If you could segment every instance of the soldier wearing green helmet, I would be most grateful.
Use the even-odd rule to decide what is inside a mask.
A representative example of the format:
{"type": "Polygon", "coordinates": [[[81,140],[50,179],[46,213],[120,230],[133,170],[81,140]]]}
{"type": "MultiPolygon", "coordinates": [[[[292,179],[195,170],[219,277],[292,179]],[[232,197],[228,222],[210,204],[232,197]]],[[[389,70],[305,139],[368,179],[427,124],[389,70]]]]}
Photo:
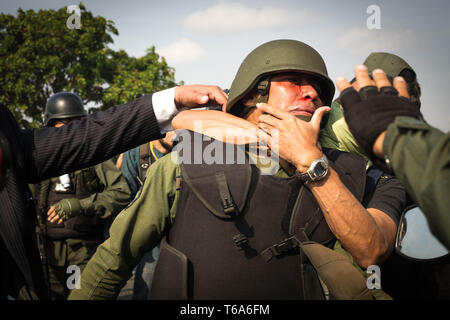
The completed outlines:
{"type": "Polygon", "coordinates": [[[309,118],[309,123],[301,121],[304,130],[299,130],[299,140],[305,144],[300,160],[291,162],[287,159],[278,163],[270,162],[276,169],[273,175],[263,174],[263,156],[254,149],[240,148],[196,133],[184,131],[178,133],[179,140],[172,153],[156,161],[149,169],[144,184],[136,198],[116,219],[111,228],[111,237],[101,245],[87,266],[81,278],[81,289],[71,293],[70,299],[110,299],[115,297],[144,253],[152,249],[162,238],[158,263],[156,267],[149,299],[370,299],[366,281],[347,259],[330,249],[339,237],[358,262],[366,267],[383,259],[392,248],[396,220],[400,212],[386,208],[383,194],[388,191],[396,193],[390,182],[374,191],[366,209],[361,203],[365,188],[365,161],[360,157],[333,150],[320,150],[316,143],[321,117],[327,109],[321,106],[332,101],[334,86],[328,77],[324,61],[316,51],[304,43],[293,40],[277,40],[263,44],[250,53],[239,68],[229,94],[229,101],[224,110],[253,122],[260,111],[260,101],[267,101],[292,120],[301,122],[291,115],[309,118]],[[214,162],[204,156],[213,150],[214,162]],[[239,161],[241,152],[245,154],[244,161],[239,161]]]}
{"type": "Polygon", "coordinates": [[[326,65],[318,52],[314,49],[305,43],[293,40],[276,40],[265,43],[254,50],[245,58],[241,65],[231,86],[227,104],[225,111],[234,114],[238,113],[242,105],[238,102],[256,88],[260,96],[257,102],[267,102],[269,93],[271,76],[283,72],[308,74],[315,81],[320,89],[320,97],[324,105],[329,105],[334,95],[335,89],[333,82],[328,76],[326,65]]]}
{"type": "MultiPolygon", "coordinates": [[[[394,54],[386,52],[372,52],[365,60],[363,64],[367,66],[369,73],[376,69],[383,69],[391,80],[398,76],[402,76],[406,80],[409,95],[411,101],[420,108],[421,104],[421,90],[417,78],[416,73],[412,67],[402,58],[394,54]]],[[[339,103],[339,98],[332,102],[327,125],[321,132],[319,140],[322,145],[340,150],[357,154],[367,158],[367,157],[356,142],[349,129],[345,121],[342,109],[339,103]]],[[[357,84],[353,79],[352,83],[355,87],[357,84]]],[[[372,164],[369,160],[368,167],[372,164]]]]}
{"type": "Polygon", "coordinates": [[[376,69],[383,69],[388,76],[388,77],[393,78],[400,76],[404,78],[407,84],[408,91],[410,98],[411,102],[415,103],[420,109],[421,103],[420,99],[421,91],[419,83],[418,83],[416,74],[414,70],[405,60],[398,56],[394,54],[385,52],[373,52],[367,57],[363,63],[368,69],[370,73],[376,69]]]}
{"type": "MultiPolygon", "coordinates": [[[[444,187],[445,173],[436,171],[425,178],[416,171],[417,163],[421,163],[420,168],[439,168],[438,163],[444,159],[446,152],[430,151],[436,146],[444,145],[446,135],[424,123],[422,115],[418,115],[419,120],[399,118],[391,124],[389,138],[385,144],[385,153],[390,155],[395,154],[391,159],[392,166],[397,177],[411,189],[411,196],[421,204],[427,203],[429,212],[439,217],[437,225],[445,231],[445,220],[448,212],[444,194],[448,190],[444,187]],[[402,156],[406,150],[419,150],[419,146],[423,147],[422,152],[416,152],[416,159],[402,156]],[[441,200],[431,201],[430,192],[420,198],[421,190],[433,190],[433,199],[441,200]],[[432,185],[437,187],[431,187],[423,188],[424,185],[432,185]],[[423,159],[418,155],[423,155],[423,159]]],[[[395,299],[448,299],[448,269],[449,262],[440,260],[425,263],[405,259],[394,253],[387,260],[381,269],[383,273],[383,289],[395,299]],[[409,280],[413,278],[417,279],[413,283],[409,280]]],[[[385,52],[373,52],[365,59],[364,63],[370,75],[376,68],[384,70],[389,80],[399,76],[404,77],[410,101],[420,109],[421,103],[421,91],[415,70],[402,58],[394,54],[385,52]]],[[[333,102],[327,127],[321,131],[320,140],[321,144],[365,156],[364,152],[356,142],[345,121],[338,99],[333,102]]],[[[443,239],[450,239],[447,232],[439,231],[438,235],[443,239]]],[[[357,83],[352,81],[353,86],[357,88],[357,83]]],[[[368,166],[372,165],[370,160],[368,166]]]]}

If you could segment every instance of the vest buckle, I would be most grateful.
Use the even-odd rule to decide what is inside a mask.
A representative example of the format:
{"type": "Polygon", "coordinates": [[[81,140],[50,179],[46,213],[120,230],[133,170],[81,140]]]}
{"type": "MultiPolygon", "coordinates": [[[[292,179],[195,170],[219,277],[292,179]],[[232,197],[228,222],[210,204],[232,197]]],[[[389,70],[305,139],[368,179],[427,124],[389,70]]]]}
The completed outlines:
{"type": "Polygon", "coordinates": [[[239,250],[242,250],[244,246],[248,244],[248,239],[244,234],[240,233],[233,236],[233,241],[234,241],[236,246],[237,246],[239,250]]]}
{"type": "Polygon", "coordinates": [[[298,246],[298,242],[295,237],[291,237],[283,240],[280,243],[272,245],[272,246],[266,249],[262,252],[260,254],[266,261],[266,262],[270,261],[273,257],[278,257],[287,253],[298,246]]]}
{"type": "Polygon", "coordinates": [[[236,211],[236,207],[231,199],[227,198],[224,198],[223,202],[222,200],[222,206],[225,214],[232,215],[234,215],[236,211]]]}

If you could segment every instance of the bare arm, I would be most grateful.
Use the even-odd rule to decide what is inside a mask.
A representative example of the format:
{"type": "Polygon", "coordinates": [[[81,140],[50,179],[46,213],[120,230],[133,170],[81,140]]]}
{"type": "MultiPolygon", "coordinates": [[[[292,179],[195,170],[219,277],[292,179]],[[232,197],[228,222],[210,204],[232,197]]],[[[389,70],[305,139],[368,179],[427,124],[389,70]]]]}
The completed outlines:
{"type": "MultiPolygon", "coordinates": [[[[378,209],[365,209],[362,205],[343,184],[335,170],[330,168],[327,177],[320,181],[307,183],[307,187],[311,189],[322,210],[329,227],[342,244],[353,256],[359,265],[366,268],[370,265],[380,263],[392,250],[394,241],[396,226],[390,217],[378,209]]],[[[322,107],[316,111],[310,122],[301,121],[290,114],[274,108],[264,103],[260,109],[268,113],[260,117],[259,127],[270,134],[272,130],[278,130],[279,146],[279,156],[293,165],[300,172],[306,172],[312,161],[321,157],[322,153],[317,145],[317,141],[322,115],[328,110],[322,107]]],[[[271,145],[270,137],[267,142],[271,145]]]]}
{"type": "Polygon", "coordinates": [[[221,111],[209,110],[187,110],[178,114],[172,121],[172,125],[174,129],[186,129],[197,132],[212,137],[217,140],[225,142],[238,144],[243,143],[255,143],[258,139],[256,133],[258,128],[253,124],[246,120],[221,111]]]}
{"type": "Polygon", "coordinates": [[[361,267],[366,268],[371,265],[380,263],[392,252],[396,230],[395,222],[385,213],[377,209],[373,208],[365,209],[349,190],[344,186],[335,170],[331,167],[326,178],[320,181],[307,183],[307,186],[312,192],[319,204],[327,222],[331,230],[346,249],[350,252],[361,267]]]}

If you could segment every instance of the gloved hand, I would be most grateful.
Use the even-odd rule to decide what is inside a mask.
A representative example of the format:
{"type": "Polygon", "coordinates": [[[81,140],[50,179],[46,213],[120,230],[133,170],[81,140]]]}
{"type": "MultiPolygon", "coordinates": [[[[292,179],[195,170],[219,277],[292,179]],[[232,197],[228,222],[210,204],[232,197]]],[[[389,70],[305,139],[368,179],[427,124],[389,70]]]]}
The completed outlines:
{"type": "MultiPolygon", "coordinates": [[[[71,218],[77,216],[82,215],[83,213],[83,209],[79,200],[75,198],[68,198],[62,200],[58,202],[53,205],[54,209],[54,213],[62,219],[62,221],[66,221],[71,218]]],[[[49,219],[53,218],[49,214],[49,219]]],[[[51,209],[50,208],[49,213],[50,213],[51,209]]]]}
{"type": "Polygon", "coordinates": [[[398,91],[394,88],[390,86],[383,86],[378,90],[377,86],[370,85],[361,88],[358,93],[353,87],[349,87],[342,91],[340,98],[344,111],[344,116],[349,128],[358,144],[362,147],[364,151],[370,158],[374,159],[373,148],[374,142],[381,133],[386,130],[389,124],[393,122],[397,116],[408,116],[418,118],[421,116],[419,108],[408,99],[398,96],[398,91]]]}

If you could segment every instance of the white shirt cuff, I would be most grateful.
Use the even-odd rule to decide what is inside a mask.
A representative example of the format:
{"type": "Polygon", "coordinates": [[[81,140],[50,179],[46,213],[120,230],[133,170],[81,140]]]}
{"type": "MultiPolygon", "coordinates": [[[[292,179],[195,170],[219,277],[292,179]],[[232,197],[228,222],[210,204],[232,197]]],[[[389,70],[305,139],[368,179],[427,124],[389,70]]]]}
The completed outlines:
{"type": "Polygon", "coordinates": [[[179,112],[175,105],[174,98],[175,92],[175,88],[176,87],[157,92],[152,95],[153,110],[159,125],[163,133],[174,130],[171,124],[172,120],[179,112]]]}

